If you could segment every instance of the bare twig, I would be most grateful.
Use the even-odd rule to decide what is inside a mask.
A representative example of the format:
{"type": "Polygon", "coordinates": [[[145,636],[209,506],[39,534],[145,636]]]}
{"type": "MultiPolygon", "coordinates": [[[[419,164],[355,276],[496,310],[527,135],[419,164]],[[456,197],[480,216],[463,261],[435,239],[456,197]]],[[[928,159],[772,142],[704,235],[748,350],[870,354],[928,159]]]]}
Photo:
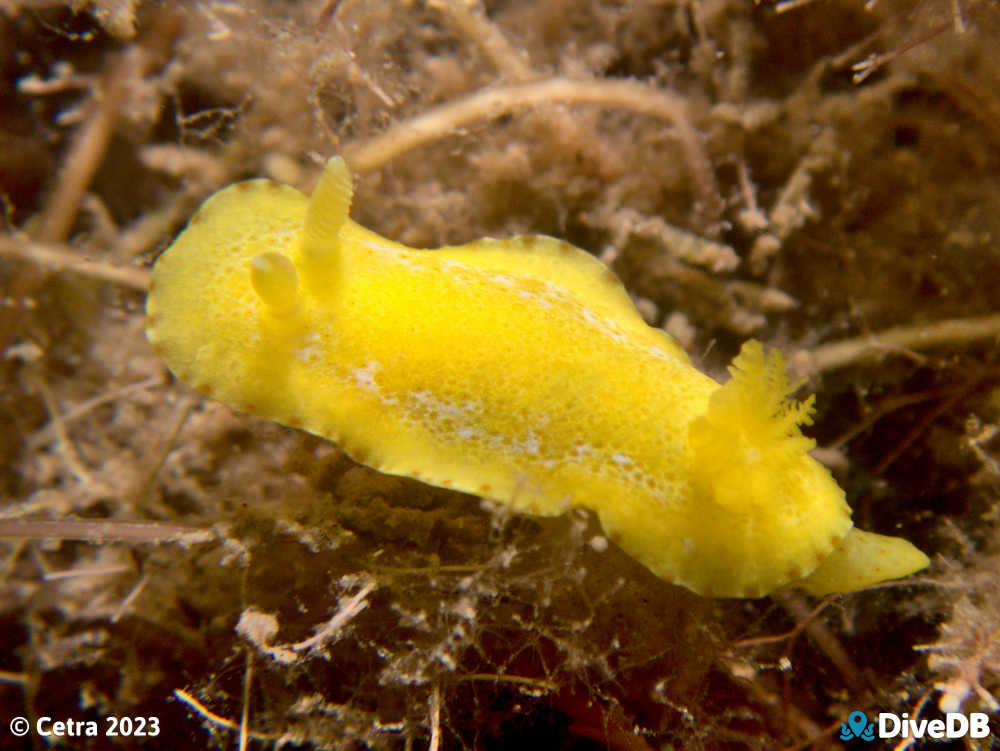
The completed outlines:
{"type": "Polygon", "coordinates": [[[694,124],[689,101],[680,94],[632,80],[578,80],[558,77],[539,81],[489,88],[434,108],[422,114],[394,125],[378,136],[346,144],[342,155],[356,173],[370,172],[408,151],[446,136],[465,126],[499,117],[528,107],[549,105],[553,102],[585,104],[624,109],[666,121],[674,126],[676,136],[683,146],[688,165],[707,218],[720,216],[722,208],[720,194],[702,136],[694,124]]]}
{"type": "Polygon", "coordinates": [[[895,327],[856,338],[821,345],[811,350],[803,350],[795,354],[792,360],[792,369],[802,376],[838,369],[861,362],[871,362],[884,358],[888,353],[918,351],[939,347],[959,347],[979,341],[1000,338],[1000,313],[980,317],[947,319],[928,323],[895,327]]]}
{"type": "MultiPolygon", "coordinates": [[[[489,16],[481,0],[432,0],[428,5],[442,14],[456,32],[473,43],[508,84],[526,83],[543,77],[532,67],[527,53],[517,48],[489,16]]],[[[604,137],[591,122],[574,114],[565,104],[556,104],[547,109],[545,122],[547,127],[560,143],[572,142],[574,147],[589,162],[596,165],[601,175],[610,181],[618,179],[622,175],[623,158],[619,148],[612,140],[604,137]]]]}
{"type": "Polygon", "coordinates": [[[49,571],[43,574],[43,581],[54,581],[74,578],[100,576],[104,576],[128,572],[134,570],[131,566],[120,564],[119,565],[107,566],[95,568],[76,568],[58,571],[49,571]]]}
{"type": "Polygon", "coordinates": [[[878,463],[872,471],[877,476],[882,476],[889,466],[898,459],[917,438],[921,435],[943,414],[949,411],[959,400],[965,396],[976,386],[978,382],[973,381],[950,395],[939,403],[920,419],[917,423],[898,444],[893,447],[878,463]]]}
{"type": "MultiPolygon", "coordinates": [[[[173,693],[175,697],[187,705],[212,725],[234,731],[239,732],[240,726],[235,722],[219,715],[210,710],[192,694],[182,689],[174,689],[173,693]]],[[[248,736],[257,740],[264,740],[271,741],[276,740],[278,736],[248,730],[248,736]]]]}
{"type": "Polygon", "coordinates": [[[238,724],[213,712],[206,707],[193,695],[182,689],[175,689],[173,693],[176,697],[189,706],[204,718],[214,725],[232,730],[238,730],[238,724]]]}
{"type": "MultiPolygon", "coordinates": [[[[83,416],[95,408],[104,404],[116,401],[134,392],[154,387],[163,383],[163,379],[157,375],[145,380],[120,387],[78,404],[65,412],[61,416],[61,420],[64,425],[83,416]]],[[[27,438],[26,445],[29,450],[36,450],[58,437],[55,424],[51,422],[27,438]]]]}
{"type": "Polygon", "coordinates": [[[198,400],[198,396],[187,392],[174,406],[169,423],[173,426],[166,436],[158,453],[153,456],[155,460],[151,467],[147,477],[138,496],[142,499],[142,504],[147,507],[152,504],[156,479],[167,458],[174,449],[178,437],[198,400]]]}
{"type": "Polygon", "coordinates": [[[138,543],[162,543],[177,542],[185,545],[209,542],[217,538],[210,528],[157,522],[130,522],[110,520],[96,521],[72,520],[34,520],[0,519],[0,539],[53,539],[85,541],[94,543],[107,542],[138,543]]]}
{"type": "Polygon", "coordinates": [[[0,670],[0,683],[19,684],[23,685],[27,683],[29,677],[27,673],[0,670]]]}
{"type": "Polygon", "coordinates": [[[243,702],[240,727],[239,740],[239,751],[246,751],[248,738],[249,712],[253,674],[253,651],[248,649],[246,652],[246,663],[243,690],[243,702]]]}
{"type": "Polygon", "coordinates": [[[480,2],[464,0],[429,0],[428,6],[444,15],[453,27],[466,38],[474,42],[484,57],[488,59],[495,69],[511,81],[523,81],[533,76],[534,72],[526,60],[524,54],[516,48],[488,16],[480,2]]]}
{"type": "Polygon", "coordinates": [[[271,640],[277,632],[279,624],[273,615],[249,608],[242,613],[236,628],[237,632],[247,641],[280,664],[287,665],[297,661],[302,652],[315,652],[338,638],[343,627],[368,606],[367,596],[376,588],[376,581],[369,578],[358,592],[346,600],[341,602],[336,613],[319,627],[313,636],[299,642],[288,644],[270,645],[271,640]]]}
{"type": "Polygon", "coordinates": [[[57,450],[75,478],[85,485],[91,487],[95,486],[95,481],[79,456],[63,421],[61,413],[50,388],[40,373],[36,373],[35,380],[36,386],[49,414],[51,424],[58,439],[57,450]]]}
{"type": "MultiPolygon", "coordinates": [[[[42,211],[34,238],[43,243],[60,243],[66,239],[72,227],[80,203],[106,153],[120,115],[136,83],[162,62],[179,30],[179,17],[172,14],[163,14],[160,21],[142,42],[130,46],[118,55],[108,66],[107,72],[89,104],[85,122],[76,133],[54,186],[42,211]]],[[[41,284],[45,276],[35,263],[31,262],[19,268],[9,285],[9,295],[17,299],[31,297],[41,284]]],[[[0,309],[0,350],[5,349],[12,339],[19,325],[20,311],[16,309],[0,309]]]]}
{"type": "Polygon", "coordinates": [[[777,598],[784,609],[798,621],[804,624],[804,630],[837,669],[855,695],[860,695],[866,688],[863,675],[837,637],[824,622],[815,617],[817,610],[810,610],[802,597],[796,594],[786,594],[777,598]]]}
{"type": "Polygon", "coordinates": [[[129,608],[135,601],[148,584],[151,578],[148,573],[141,578],[122,601],[110,619],[110,623],[117,623],[129,608]]]}
{"type": "Polygon", "coordinates": [[[61,242],[67,237],[81,199],[103,159],[115,130],[117,121],[136,83],[164,60],[179,29],[179,20],[166,14],[161,21],[143,41],[126,48],[109,67],[90,104],[85,123],[76,134],[65,159],[56,184],[45,205],[36,238],[44,242],[61,242]]]}
{"type": "Polygon", "coordinates": [[[145,49],[139,45],[132,45],[123,52],[117,63],[111,66],[108,73],[91,102],[85,123],[77,133],[66,157],[56,185],[43,210],[37,238],[44,242],[61,242],[66,238],[74,220],[81,199],[103,158],[114,131],[118,117],[136,80],[142,76],[149,65],[150,59],[145,49]]]}
{"type": "Polygon", "coordinates": [[[144,291],[148,288],[150,274],[146,270],[135,267],[120,267],[105,263],[92,261],[84,257],[78,252],[68,246],[57,243],[34,241],[22,236],[12,235],[0,235],[0,255],[36,263],[51,270],[65,270],[144,291]]]}
{"type": "Polygon", "coordinates": [[[431,734],[429,746],[429,751],[439,751],[440,745],[440,713],[441,705],[440,688],[437,683],[432,688],[430,700],[430,724],[431,734]]]}

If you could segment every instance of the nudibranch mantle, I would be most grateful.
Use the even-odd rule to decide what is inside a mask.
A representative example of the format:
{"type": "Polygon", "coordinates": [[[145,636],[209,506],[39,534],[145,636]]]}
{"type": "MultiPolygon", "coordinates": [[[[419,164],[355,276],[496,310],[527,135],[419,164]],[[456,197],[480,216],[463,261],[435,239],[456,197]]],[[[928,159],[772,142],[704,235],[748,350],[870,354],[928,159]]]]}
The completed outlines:
{"type": "Polygon", "coordinates": [[[385,239],[348,219],[352,181],[343,159],[331,158],[311,196],[264,179],[235,184],[210,197],[155,265],[147,305],[148,340],[179,379],[229,405],[334,440],[354,459],[377,469],[495,499],[523,512],[553,516],[577,505],[594,509],[612,540],[659,576],[705,595],[751,597],[798,585],[815,594],[850,590],[921,569],[928,559],[907,541],[854,529],[843,493],[827,470],[806,453],[813,447],[797,426],[808,421],[810,404],[792,401],[781,356],[749,341],[730,369],[733,378],[722,386],[693,367],[676,341],[643,321],[613,273],[586,252],[548,236],[524,236],[421,251],[385,239]]]}

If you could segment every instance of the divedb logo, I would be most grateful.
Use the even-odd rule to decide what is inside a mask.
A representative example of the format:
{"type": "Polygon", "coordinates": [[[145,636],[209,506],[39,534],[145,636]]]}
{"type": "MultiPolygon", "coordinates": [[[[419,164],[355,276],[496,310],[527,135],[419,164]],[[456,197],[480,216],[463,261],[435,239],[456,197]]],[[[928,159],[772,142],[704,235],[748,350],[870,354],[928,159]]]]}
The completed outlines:
{"type": "Polygon", "coordinates": [[[839,738],[845,741],[855,739],[866,741],[871,741],[875,739],[907,738],[954,739],[968,737],[974,739],[986,738],[991,733],[988,714],[979,712],[966,713],[947,713],[944,719],[909,719],[909,714],[879,713],[876,722],[871,721],[863,711],[854,711],[848,717],[847,721],[841,724],[839,738]]]}

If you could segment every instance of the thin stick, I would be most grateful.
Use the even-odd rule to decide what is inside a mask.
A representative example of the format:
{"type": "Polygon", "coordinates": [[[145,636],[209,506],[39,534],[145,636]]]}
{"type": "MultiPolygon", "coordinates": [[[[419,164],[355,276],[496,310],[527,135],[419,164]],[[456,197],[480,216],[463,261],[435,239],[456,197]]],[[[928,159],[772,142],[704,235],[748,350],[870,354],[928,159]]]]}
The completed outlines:
{"type": "Polygon", "coordinates": [[[337,613],[323,625],[321,629],[311,637],[299,642],[287,646],[286,648],[296,652],[318,649],[336,638],[342,628],[369,605],[365,598],[376,588],[376,582],[371,579],[354,595],[339,607],[337,613]]]}
{"type": "Polygon", "coordinates": [[[69,520],[30,520],[2,519],[0,523],[0,539],[50,539],[73,540],[95,543],[108,542],[139,543],[157,543],[177,542],[188,544],[213,541],[216,535],[209,528],[156,522],[129,522],[109,520],[99,521],[69,520]]]}
{"type": "Polygon", "coordinates": [[[516,685],[522,685],[533,689],[554,692],[558,690],[558,686],[552,682],[534,678],[512,675],[484,673],[477,673],[460,676],[458,681],[478,681],[500,683],[510,683],[516,685]]]}
{"type": "Polygon", "coordinates": [[[811,350],[803,350],[796,355],[795,369],[803,375],[835,370],[861,362],[876,361],[893,352],[919,351],[944,346],[960,346],[978,341],[1000,338],[1000,313],[980,317],[947,319],[935,322],[895,327],[860,337],[821,345],[811,350]]]}
{"type": "Polygon", "coordinates": [[[246,751],[248,736],[249,714],[250,698],[253,675],[253,655],[252,650],[246,649],[246,664],[243,691],[243,704],[241,716],[239,743],[239,751],[246,751]]]}
{"type": "Polygon", "coordinates": [[[493,66],[499,72],[511,81],[523,81],[531,77],[534,72],[523,55],[510,41],[488,16],[481,2],[465,0],[430,0],[427,4],[429,8],[436,10],[444,15],[462,36],[476,44],[480,52],[493,66]]]}
{"type": "Polygon", "coordinates": [[[174,418],[174,426],[167,436],[143,486],[140,496],[147,505],[151,502],[156,477],[169,455],[173,450],[178,436],[197,401],[197,397],[187,394],[178,401],[173,413],[174,418]]]}
{"type": "Polygon", "coordinates": [[[731,648],[744,648],[782,642],[797,637],[805,627],[806,623],[811,621],[838,596],[834,594],[826,597],[804,616],[797,618],[795,626],[788,631],[781,634],[744,639],[732,643],[731,648]]]}
{"type": "Polygon", "coordinates": [[[143,291],[148,289],[150,275],[147,270],[136,267],[120,267],[109,264],[89,260],[67,246],[62,244],[30,240],[25,237],[9,235],[0,235],[0,256],[35,262],[52,270],[65,270],[143,291]]]}
{"type": "Polygon", "coordinates": [[[850,428],[823,448],[835,450],[854,440],[858,436],[866,431],[885,416],[911,405],[924,403],[958,391],[964,392],[967,387],[965,383],[959,387],[951,389],[938,389],[886,399],[875,405],[870,413],[866,415],[858,424],[850,428]]]}
{"type": "MultiPolygon", "coordinates": [[[[77,131],[64,159],[57,180],[41,213],[34,238],[44,243],[58,243],[66,239],[73,225],[82,197],[105,156],[119,116],[130,97],[134,84],[167,57],[174,39],[180,32],[180,18],[178,14],[164,13],[141,44],[133,45],[115,57],[101,83],[88,105],[87,119],[77,131]]],[[[46,277],[37,263],[29,261],[17,270],[8,286],[10,296],[16,299],[32,298],[46,277]]],[[[5,349],[20,327],[21,310],[0,308],[0,350],[5,349]]]]}
{"type": "Polygon", "coordinates": [[[9,554],[0,565],[0,574],[6,573],[14,564],[24,550],[27,543],[25,539],[20,539],[9,546],[11,549],[9,554]]]}
{"type": "Polygon", "coordinates": [[[43,573],[43,581],[51,581],[81,577],[102,576],[133,571],[132,566],[122,565],[116,565],[86,569],[73,569],[50,572],[43,573]]]}
{"type": "Polygon", "coordinates": [[[804,624],[804,630],[837,669],[855,695],[860,695],[867,687],[863,675],[835,634],[821,621],[815,618],[816,609],[810,610],[802,597],[795,594],[786,594],[776,598],[783,608],[798,621],[804,624]]]}
{"type": "Polygon", "coordinates": [[[949,411],[960,399],[964,397],[973,389],[977,382],[972,382],[943,400],[926,414],[908,434],[881,459],[872,471],[875,476],[882,476],[889,466],[899,458],[941,415],[949,411]]]}
{"type": "Polygon", "coordinates": [[[213,712],[206,707],[195,697],[182,689],[176,689],[172,692],[176,697],[196,711],[199,714],[214,725],[236,731],[240,728],[236,723],[213,712]]]}
{"type": "MultiPolygon", "coordinates": [[[[133,392],[164,384],[161,376],[154,376],[145,380],[126,385],[80,403],[65,412],[61,416],[63,425],[82,416],[88,412],[103,404],[115,401],[133,392]]],[[[46,444],[57,437],[54,424],[50,423],[29,437],[26,444],[29,449],[35,450],[46,444]]]]}
{"type": "Polygon", "coordinates": [[[139,582],[135,585],[129,593],[123,600],[110,619],[110,623],[117,623],[145,588],[151,579],[148,573],[143,575],[139,582]]]}
{"type": "MultiPolygon", "coordinates": [[[[190,707],[213,725],[231,730],[238,731],[239,727],[236,723],[211,711],[193,695],[182,689],[173,689],[174,696],[190,707]]],[[[272,741],[278,739],[276,735],[252,731],[248,731],[248,737],[258,740],[272,741]]]]}
{"type": "Polygon", "coordinates": [[[42,218],[36,236],[39,240],[58,243],[67,237],[72,226],[81,199],[106,154],[119,117],[130,97],[137,82],[166,59],[179,28],[179,19],[166,15],[142,41],[127,48],[114,59],[90,102],[86,120],[76,133],[59,174],[57,182],[42,211],[42,218]]]}
{"type": "Polygon", "coordinates": [[[852,79],[855,84],[860,84],[880,68],[914,48],[947,31],[954,22],[943,22],[917,37],[886,53],[874,54],[852,65],[853,75],[852,79]]]}
{"type": "Polygon", "coordinates": [[[667,121],[674,126],[677,138],[681,141],[691,174],[698,188],[699,197],[712,214],[721,200],[714,174],[701,135],[692,122],[689,102],[679,94],[632,80],[575,80],[559,77],[545,80],[486,89],[434,108],[422,114],[394,125],[378,136],[345,145],[343,157],[356,173],[370,172],[408,151],[439,139],[473,123],[490,120],[521,109],[558,102],[621,108],[667,121]]]}
{"type": "Polygon", "coordinates": [[[440,707],[441,701],[439,685],[435,684],[432,689],[430,700],[430,714],[431,736],[429,746],[429,751],[439,751],[440,745],[440,707]]]}
{"type": "Polygon", "coordinates": [[[58,450],[71,472],[80,482],[89,487],[93,487],[95,482],[77,452],[75,447],[70,438],[54,396],[41,374],[36,374],[36,385],[49,414],[51,424],[57,437],[58,445],[58,450]]]}

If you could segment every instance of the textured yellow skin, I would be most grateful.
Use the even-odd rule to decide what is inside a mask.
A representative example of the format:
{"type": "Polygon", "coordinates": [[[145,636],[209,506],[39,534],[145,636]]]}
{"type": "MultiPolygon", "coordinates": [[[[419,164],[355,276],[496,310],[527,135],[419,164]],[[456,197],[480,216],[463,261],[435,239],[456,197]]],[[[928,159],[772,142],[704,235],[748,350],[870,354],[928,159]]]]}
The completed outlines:
{"type": "Polygon", "coordinates": [[[851,589],[921,569],[928,559],[906,541],[854,531],[843,493],[827,471],[806,453],[812,446],[796,425],[807,420],[809,406],[788,401],[781,357],[749,342],[732,370],[736,376],[725,388],[693,368],[683,350],[664,332],[645,325],[615,276],[589,254],[551,237],[488,239],[432,251],[412,249],[380,237],[347,218],[352,182],[342,159],[331,159],[312,197],[263,179],[239,183],[211,196],[155,266],[147,308],[147,337],[179,379],[230,405],[332,439],[356,460],[386,472],[489,497],[525,512],[551,516],[578,504],[595,510],[612,539],[656,574],[705,595],[758,596],[794,584],[818,593],[851,589]],[[871,546],[848,544],[860,536],[894,541],[881,547],[885,558],[872,561],[871,546]]]}

